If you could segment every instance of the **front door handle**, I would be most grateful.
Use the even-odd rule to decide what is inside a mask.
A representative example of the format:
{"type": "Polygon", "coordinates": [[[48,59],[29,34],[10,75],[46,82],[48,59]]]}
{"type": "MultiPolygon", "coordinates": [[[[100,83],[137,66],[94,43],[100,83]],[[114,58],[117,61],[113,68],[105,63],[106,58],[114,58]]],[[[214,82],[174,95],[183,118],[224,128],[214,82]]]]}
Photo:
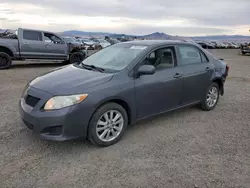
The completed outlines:
{"type": "Polygon", "coordinates": [[[183,74],[177,73],[172,77],[177,78],[179,78],[183,76],[181,75],[183,74]]]}
{"type": "Polygon", "coordinates": [[[24,45],[28,45],[28,42],[23,42],[24,45]]]}

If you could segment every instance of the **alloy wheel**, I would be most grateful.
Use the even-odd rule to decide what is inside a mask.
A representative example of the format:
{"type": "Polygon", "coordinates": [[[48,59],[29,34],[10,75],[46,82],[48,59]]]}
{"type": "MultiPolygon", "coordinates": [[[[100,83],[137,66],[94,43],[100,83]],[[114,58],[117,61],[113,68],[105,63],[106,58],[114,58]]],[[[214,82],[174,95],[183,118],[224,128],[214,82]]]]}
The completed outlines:
{"type": "Polygon", "coordinates": [[[97,122],[96,128],[96,132],[97,136],[100,140],[104,142],[108,142],[112,141],[118,137],[122,131],[124,124],[124,118],[122,114],[119,111],[115,110],[110,110],[101,115],[101,116],[97,122]]]}
{"type": "Polygon", "coordinates": [[[214,106],[216,103],[217,102],[219,93],[217,88],[213,86],[213,87],[210,88],[208,92],[206,100],[207,106],[211,107],[210,108],[214,106]]]}

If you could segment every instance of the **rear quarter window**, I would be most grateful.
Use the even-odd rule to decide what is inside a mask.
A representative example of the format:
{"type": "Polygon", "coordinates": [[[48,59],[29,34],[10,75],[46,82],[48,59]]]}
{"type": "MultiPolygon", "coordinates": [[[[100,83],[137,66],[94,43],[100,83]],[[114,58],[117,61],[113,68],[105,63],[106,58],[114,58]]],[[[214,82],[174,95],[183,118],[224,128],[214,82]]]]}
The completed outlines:
{"type": "Polygon", "coordinates": [[[35,31],[23,30],[23,39],[28,40],[38,41],[42,41],[42,33],[37,31],[35,31]]]}

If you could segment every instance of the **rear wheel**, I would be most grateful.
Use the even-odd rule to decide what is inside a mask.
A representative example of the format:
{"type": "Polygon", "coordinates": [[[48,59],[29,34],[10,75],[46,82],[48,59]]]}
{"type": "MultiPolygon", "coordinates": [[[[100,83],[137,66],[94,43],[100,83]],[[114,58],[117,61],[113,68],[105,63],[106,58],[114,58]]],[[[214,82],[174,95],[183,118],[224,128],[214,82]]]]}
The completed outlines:
{"type": "Polygon", "coordinates": [[[96,48],[96,50],[101,50],[102,48],[102,46],[101,45],[97,45],[96,48]]]}
{"type": "Polygon", "coordinates": [[[88,138],[93,144],[101,146],[108,146],[114,144],[120,140],[120,139],[123,135],[127,127],[128,123],[128,117],[125,109],[121,106],[115,103],[107,103],[99,108],[94,114],[90,122],[88,130],[88,138]]]}
{"type": "Polygon", "coordinates": [[[11,58],[8,54],[4,52],[0,52],[0,69],[6,69],[10,67],[12,63],[12,59],[11,58]]]}
{"type": "Polygon", "coordinates": [[[207,91],[206,95],[203,100],[201,104],[202,109],[206,111],[210,111],[210,110],[214,109],[218,102],[219,98],[219,93],[220,95],[219,88],[219,87],[217,83],[213,82],[209,87],[207,91]]]}

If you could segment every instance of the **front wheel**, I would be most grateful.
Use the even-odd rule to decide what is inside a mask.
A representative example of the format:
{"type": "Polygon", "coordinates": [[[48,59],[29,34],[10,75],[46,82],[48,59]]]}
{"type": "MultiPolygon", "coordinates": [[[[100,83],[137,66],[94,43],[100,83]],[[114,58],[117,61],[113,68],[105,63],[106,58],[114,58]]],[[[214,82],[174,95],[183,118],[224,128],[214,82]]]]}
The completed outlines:
{"type": "Polygon", "coordinates": [[[107,103],[99,108],[94,114],[90,122],[88,130],[88,138],[93,144],[101,146],[109,146],[118,142],[123,135],[127,127],[128,123],[128,118],[126,110],[121,106],[115,103],[107,103]]]}
{"type": "Polygon", "coordinates": [[[206,111],[210,111],[210,110],[214,109],[218,102],[219,98],[219,88],[218,84],[213,82],[208,88],[206,95],[203,100],[201,104],[202,109],[206,111]]]}
{"type": "Polygon", "coordinates": [[[70,57],[70,62],[71,64],[76,63],[80,63],[84,60],[85,56],[83,53],[79,52],[75,52],[71,54],[70,57]]]}

